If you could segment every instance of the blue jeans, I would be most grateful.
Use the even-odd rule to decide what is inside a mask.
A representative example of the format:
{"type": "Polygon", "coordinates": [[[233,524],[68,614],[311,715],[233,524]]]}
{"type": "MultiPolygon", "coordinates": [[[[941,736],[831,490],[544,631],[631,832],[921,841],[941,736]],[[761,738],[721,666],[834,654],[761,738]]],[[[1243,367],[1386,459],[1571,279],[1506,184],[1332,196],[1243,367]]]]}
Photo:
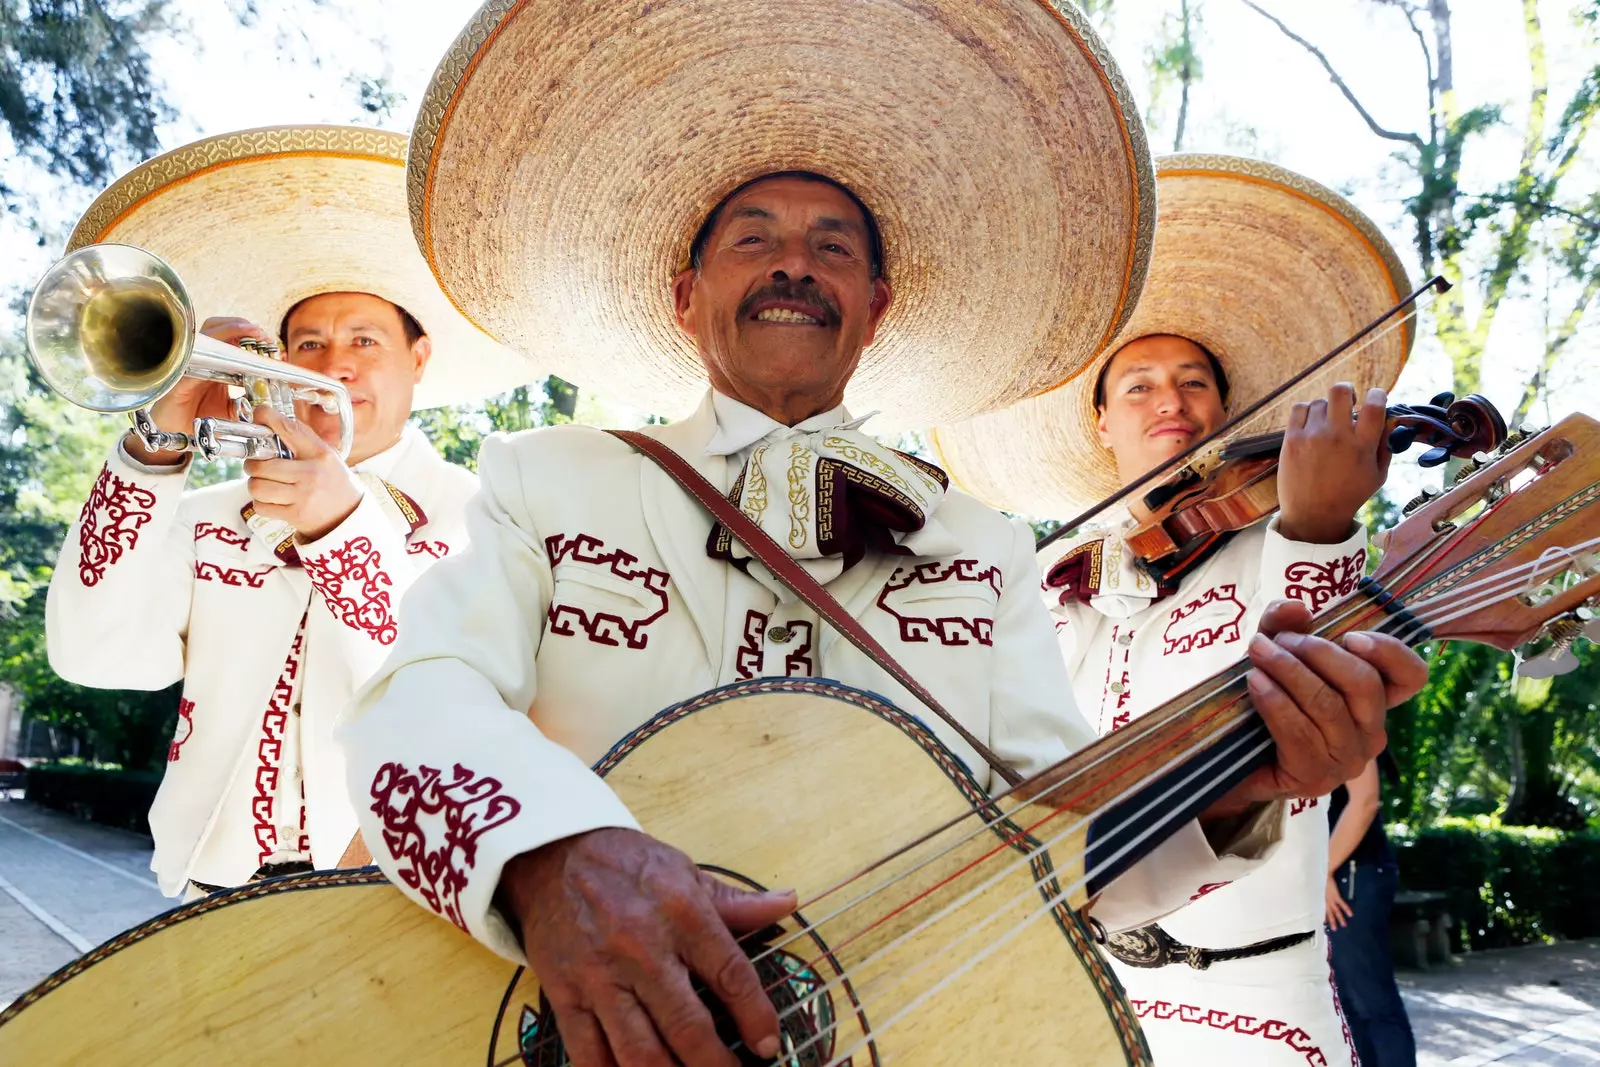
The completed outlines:
{"type": "Polygon", "coordinates": [[[1336,885],[1354,912],[1343,928],[1330,931],[1332,966],[1341,1004],[1363,1067],[1416,1067],[1415,1041],[1394,976],[1389,928],[1390,914],[1397,887],[1398,871],[1390,865],[1345,864],[1336,869],[1336,885]]]}

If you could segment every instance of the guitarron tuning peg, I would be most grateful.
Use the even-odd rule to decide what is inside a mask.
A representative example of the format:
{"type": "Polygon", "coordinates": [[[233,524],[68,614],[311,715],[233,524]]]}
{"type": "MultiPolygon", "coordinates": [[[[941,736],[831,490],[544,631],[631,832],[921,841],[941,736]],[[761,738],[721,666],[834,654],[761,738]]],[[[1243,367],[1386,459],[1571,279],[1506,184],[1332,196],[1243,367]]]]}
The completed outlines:
{"type": "Polygon", "coordinates": [[[1579,636],[1585,636],[1594,623],[1585,624],[1582,620],[1570,615],[1552,620],[1540,635],[1539,642],[1550,641],[1544,652],[1525,658],[1520,649],[1517,654],[1516,674],[1520,677],[1535,679],[1546,679],[1569,673],[1581,665],[1571,646],[1579,636]]]}

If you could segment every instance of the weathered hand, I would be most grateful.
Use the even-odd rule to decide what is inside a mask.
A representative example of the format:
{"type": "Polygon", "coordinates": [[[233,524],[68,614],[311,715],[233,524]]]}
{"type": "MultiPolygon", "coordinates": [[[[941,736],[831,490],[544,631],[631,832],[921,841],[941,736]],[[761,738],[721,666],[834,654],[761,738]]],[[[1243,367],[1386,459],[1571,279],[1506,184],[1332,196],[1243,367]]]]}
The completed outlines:
{"type": "Polygon", "coordinates": [[[1338,888],[1334,877],[1330,874],[1327,879],[1325,889],[1325,914],[1327,925],[1332,929],[1341,929],[1353,914],[1353,910],[1343,897],[1338,888]]]}
{"type": "Polygon", "coordinates": [[[1386,396],[1382,389],[1370,389],[1357,417],[1352,421],[1354,390],[1347,382],[1334,385],[1327,398],[1293,405],[1285,434],[1278,476],[1278,491],[1281,509],[1277,530],[1287,539],[1309,543],[1337,544],[1349,536],[1356,511],[1385,483],[1391,456],[1384,433],[1386,396]]]}
{"type": "Polygon", "coordinates": [[[736,889],[699,870],[684,854],[638,832],[605,828],[565,839],[513,858],[505,867],[500,886],[519,920],[530,965],[556,1013],[562,1036],[574,1067],[671,1067],[737,1067],[738,1060],[718,1037],[709,1011],[690,984],[697,976],[731,1013],[744,1043],[763,1059],[776,1055],[779,1045],[777,1015],[752,965],[729,931],[762,929],[791,913],[797,904],[792,892],[752,893],[736,889]]]}
{"type": "MultiPolygon", "coordinates": [[[[169,391],[151,405],[150,416],[158,429],[171,433],[191,434],[196,419],[205,417],[228,419],[233,418],[233,408],[224,383],[186,377],[180,379],[169,391]]],[[[205,320],[200,332],[206,336],[235,346],[241,338],[254,337],[266,342],[271,340],[262,328],[242,318],[212,317],[205,320]]],[[[177,465],[184,459],[183,454],[169,451],[153,452],[146,450],[135,435],[129,434],[125,446],[132,459],[153,466],[177,465]]]]}
{"type": "Polygon", "coordinates": [[[1247,677],[1250,697],[1277,745],[1274,763],[1256,771],[1205,813],[1210,818],[1232,815],[1263,801],[1320,796],[1358,776],[1386,745],[1385,711],[1407,700],[1427,684],[1427,666],[1421,658],[1402,643],[1387,635],[1363,632],[1347,634],[1337,643],[1309,635],[1311,613],[1297,601],[1278,601],[1270,605],[1248,650],[1254,668],[1247,677]]]}
{"type": "Polygon", "coordinates": [[[293,453],[295,458],[245,461],[244,471],[248,478],[248,490],[259,514],[289,523],[303,541],[313,541],[325,535],[351,514],[359,504],[363,490],[357,478],[337,452],[301,421],[285,418],[269,407],[256,408],[254,421],[276,432],[293,453]]]}

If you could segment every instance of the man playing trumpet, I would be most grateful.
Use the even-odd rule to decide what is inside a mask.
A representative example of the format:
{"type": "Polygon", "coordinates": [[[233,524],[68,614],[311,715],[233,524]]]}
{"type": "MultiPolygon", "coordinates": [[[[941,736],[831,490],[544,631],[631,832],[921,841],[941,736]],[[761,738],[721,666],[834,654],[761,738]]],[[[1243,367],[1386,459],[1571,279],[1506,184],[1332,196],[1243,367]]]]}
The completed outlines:
{"type": "MultiPolygon", "coordinates": [[[[194,895],[261,876],[336,865],[358,826],[343,784],[343,759],[331,740],[334,718],[398,637],[397,602],[420,571],[463,545],[462,508],[477,486],[473,475],[444,461],[407,421],[412,408],[494,392],[532,377],[520,358],[490,341],[448,305],[415,250],[403,212],[404,137],[366,129],[311,127],[252,131],[209,139],[149,161],[111,186],[90,208],[70,241],[73,249],[108,242],[137,245],[165,258],[185,282],[200,312],[244,312],[246,317],[210,317],[201,330],[212,339],[269,350],[280,343],[287,363],[325,375],[348,393],[351,428],[337,414],[300,401],[293,419],[265,404],[254,407],[254,420],[278,435],[290,456],[247,460],[242,480],[186,491],[190,454],[151,448],[133,431],[119,440],[69,534],[50,588],[46,622],[51,663],[65,679],[90,686],[153,689],[184,681],[167,770],[150,815],[155,870],[164,893],[194,895]],[[337,448],[346,430],[352,443],[346,457],[337,448]]],[[[233,417],[224,383],[184,376],[147,410],[156,432],[190,435],[197,419],[233,417]]]]}

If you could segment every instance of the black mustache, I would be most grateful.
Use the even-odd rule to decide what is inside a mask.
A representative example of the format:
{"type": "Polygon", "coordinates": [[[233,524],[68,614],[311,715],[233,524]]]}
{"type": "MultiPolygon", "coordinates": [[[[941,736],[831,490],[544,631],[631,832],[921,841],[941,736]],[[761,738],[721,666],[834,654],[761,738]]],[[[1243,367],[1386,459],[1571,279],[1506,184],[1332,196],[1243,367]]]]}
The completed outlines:
{"type": "Polygon", "coordinates": [[[738,309],[738,319],[748,318],[753,312],[757,303],[769,299],[797,301],[816,307],[823,312],[824,325],[837,326],[842,318],[838,307],[814,285],[788,282],[777,282],[762,288],[747,296],[738,309]]]}

